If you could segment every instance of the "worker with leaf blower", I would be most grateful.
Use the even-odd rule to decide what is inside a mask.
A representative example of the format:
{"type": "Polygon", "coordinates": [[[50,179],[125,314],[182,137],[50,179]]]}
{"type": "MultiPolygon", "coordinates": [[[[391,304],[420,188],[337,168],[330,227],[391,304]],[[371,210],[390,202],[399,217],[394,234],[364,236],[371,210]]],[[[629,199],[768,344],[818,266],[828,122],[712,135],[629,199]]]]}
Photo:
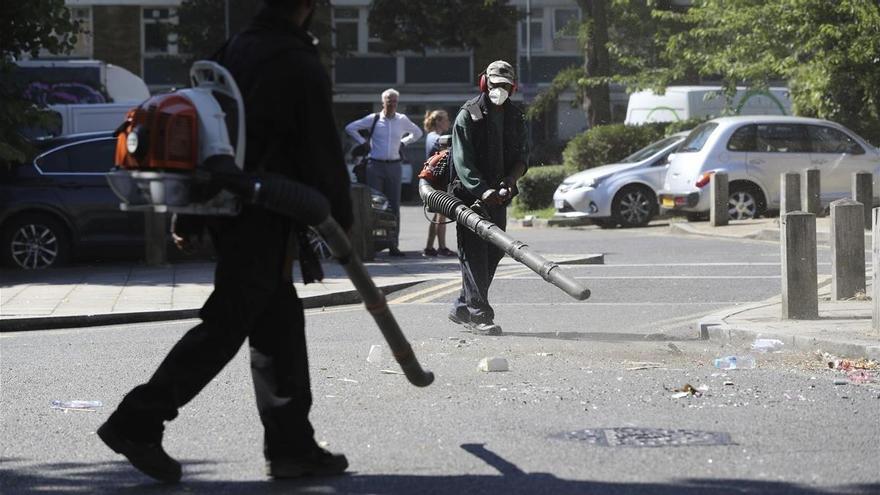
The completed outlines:
{"type": "MultiPolygon", "coordinates": [[[[176,418],[179,409],[196,396],[236,354],[246,338],[249,342],[251,366],[258,410],[264,429],[264,450],[268,475],[274,478],[341,474],[348,466],[345,456],[326,451],[317,444],[308,414],[312,403],[305,336],[303,307],[290,280],[292,259],[299,255],[305,282],[322,279],[319,263],[310,259],[302,225],[281,214],[256,205],[245,204],[238,215],[207,219],[218,258],[215,274],[215,289],[200,312],[201,322],[179,340],[147,383],[134,387],[97,433],[111,449],[126,456],[137,469],[162,482],[178,482],[182,466],[162,449],[164,422],[176,418]]],[[[344,229],[349,229],[353,221],[348,176],[332,112],[330,80],[318,57],[315,38],[307,31],[317,0],[263,0],[265,5],[246,29],[231,39],[214,58],[230,71],[241,90],[246,112],[246,151],[243,163],[245,173],[273,173],[314,188],[328,200],[332,217],[344,229]]],[[[200,232],[203,218],[182,217],[175,225],[175,239],[183,246],[200,232]]],[[[138,149],[137,133],[128,134],[129,151],[138,149]]],[[[257,182],[252,195],[260,193],[257,182]]]]}
{"type": "MultiPolygon", "coordinates": [[[[517,191],[516,183],[527,171],[529,148],[524,113],[509,100],[516,90],[516,79],[513,67],[502,59],[491,63],[480,77],[480,95],[466,102],[457,115],[452,131],[452,159],[456,177],[451,186],[451,193],[468,205],[475,204],[482,206],[481,214],[503,230],[506,225],[506,208],[517,191]]],[[[463,325],[471,332],[488,335],[500,335],[503,331],[494,321],[495,313],[488,300],[488,292],[498,265],[504,253],[501,249],[484,241],[470,229],[458,222],[457,227],[458,251],[462,276],[462,288],[449,316],[450,321],[463,325]]]]}

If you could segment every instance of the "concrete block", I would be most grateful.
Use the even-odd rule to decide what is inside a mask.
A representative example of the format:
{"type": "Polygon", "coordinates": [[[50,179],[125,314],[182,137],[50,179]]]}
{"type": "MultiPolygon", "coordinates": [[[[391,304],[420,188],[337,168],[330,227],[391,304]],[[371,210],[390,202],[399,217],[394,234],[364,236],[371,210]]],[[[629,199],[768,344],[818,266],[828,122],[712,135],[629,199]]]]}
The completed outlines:
{"type": "Polygon", "coordinates": [[[713,226],[726,226],[729,222],[729,183],[728,174],[721,172],[715,172],[710,179],[710,224],[713,226]]]}
{"type": "Polygon", "coordinates": [[[865,248],[863,214],[864,206],[860,203],[847,198],[831,202],[831,253],[832,275],[831,296],[834,301],[853,298],[858,292],[864,293],[866,289],[865,280],[865,248]]]}
{"type": "Polygon", "coordinates": [[[502,357],[484,357],[480,362],[478,366],[479,370],[485,372],[502,372],[509,371],[508,363],[506,359],[502,357]]]}
{"type": "Polygon", "coordinates": [[[816,218],[813,214],[801,212],[792,212],[781,217],[780,239],[782,275],[782,319],[818,319],[816,218]]]}

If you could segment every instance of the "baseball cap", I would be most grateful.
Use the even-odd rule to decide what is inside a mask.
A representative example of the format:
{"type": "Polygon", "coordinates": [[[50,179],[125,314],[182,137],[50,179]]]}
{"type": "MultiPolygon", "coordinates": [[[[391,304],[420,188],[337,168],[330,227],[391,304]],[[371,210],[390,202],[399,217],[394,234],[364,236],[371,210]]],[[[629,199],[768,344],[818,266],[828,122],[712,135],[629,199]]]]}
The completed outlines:
{"type": "Polygon", "coordinates": [[[498,60],[490,63],[486,70],[486,74],[489,82],[494,84],[505,83],[513,85],[516,79],[514,69],[508,62],[502,60],[498,60]]]}

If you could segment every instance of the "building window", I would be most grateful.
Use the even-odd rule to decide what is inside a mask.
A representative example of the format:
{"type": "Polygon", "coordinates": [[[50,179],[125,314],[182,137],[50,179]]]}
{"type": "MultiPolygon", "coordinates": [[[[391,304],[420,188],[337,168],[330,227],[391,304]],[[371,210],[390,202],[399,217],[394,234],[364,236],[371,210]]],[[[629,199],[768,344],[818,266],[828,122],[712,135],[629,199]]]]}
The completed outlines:
{"type": "Polygon", "coordinates": [[[143,22],[143,52],[146,54],[162,54],[175,55],[178,53],[177,41],[177,34],[169,32],[168,26],[172,24],[177,24],[178,20],[176,9],[170,8],[145,8],[143,11],[142,24],[143,22]]]}
{"type": "Polygon", "coordinates": [[[80,31],[76,36],[76,42],[70,54],[72,57],[92,58],[93,54],[92,12],[91,7],[75,7],[77,8],[70,8],[71,19],[79,23],[80,31]]]}
{"type": "Polygon", "coordinates": [[[333,8],[333,27],[334,31],[333,36],[334,45],[337,50],[344,52],[359,52],[359,18],[360,16],[358,8],[333,8]]]}
{"type": "Polygon", "coordinates": [[[576,25],[580,20],[580,13],[579,9],[560,8],[554,10],[553,21],[553,51],[575,51],[578,49],[577,40],[577,30],[576,25]]]}
{"type": "Polygon", "coordinates": [[[543,23],[544,9],[540,8],[532,8],[531,13],[530,20],[524,18],[520,23],[520,29],[519,38],[521,51],[525,52],[531,49],[532,52],[538,52],[543,51],[544,47],[543,40],[543,23]],[[531,41],[531,45],[529,48],[529,38],[531,41]]]}

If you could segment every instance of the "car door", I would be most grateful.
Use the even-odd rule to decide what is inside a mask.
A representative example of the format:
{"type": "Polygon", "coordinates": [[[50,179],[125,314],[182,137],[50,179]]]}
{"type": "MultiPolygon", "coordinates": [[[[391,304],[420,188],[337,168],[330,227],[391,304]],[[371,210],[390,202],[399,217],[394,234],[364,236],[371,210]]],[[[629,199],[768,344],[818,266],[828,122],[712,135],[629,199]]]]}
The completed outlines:
{"type": "Polygon", "coordinates": [[[847,197],[851,197],[853,173],[862,171],[872,173],[877,164],[872,162],[872,158],[858,142],[843,131],[829,126],[819,125],[807,125],[812,148],[811,161],[813,166],[821,171],[821,196],[822,202],[827,204],[835,200],[847,197]]]}
{"type": "Polygon", "coordinates": [[[755,142],[752,150],[747,153],[748,173],[753,176],[766,188],[768,204],[775,206],[779,204],[779,182],[781,173],[792,172],[800,172],[811,167],[810,145],[805,125],[789,123],[757,123],[755,127],[755,142]]]}
{"type": "Polygon", "coordinates": [[[100,138],[65,145],[37,158],[36,163],[43,175],[52,176],[58,189],[58,195],[65,209],[70,212],[76,227],[80,243],[90,245],[108,245],[140,243],[144,232],[142,215],[124,212],[119,209],[119,200],[110,189],[105,174],[113,167],[115,144],[114,138],[100,138]]]}

